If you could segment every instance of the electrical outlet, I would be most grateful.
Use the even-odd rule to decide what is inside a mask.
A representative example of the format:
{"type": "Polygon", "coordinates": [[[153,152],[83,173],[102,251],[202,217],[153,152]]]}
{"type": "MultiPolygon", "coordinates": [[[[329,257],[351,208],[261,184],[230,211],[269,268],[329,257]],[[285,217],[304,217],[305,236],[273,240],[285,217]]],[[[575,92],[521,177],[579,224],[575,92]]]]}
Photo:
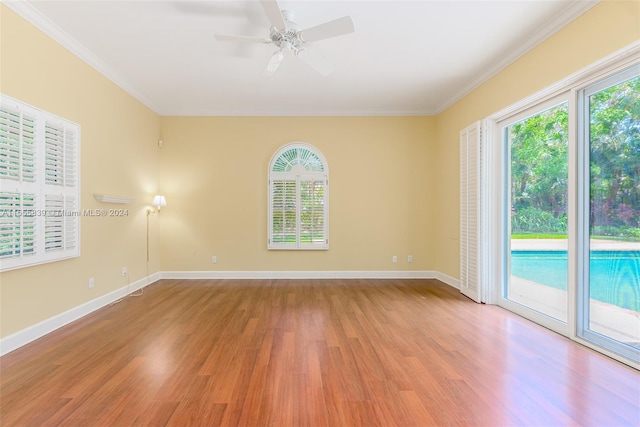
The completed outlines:
{"type": "Polygon", "coordinates": [[[413,257],[412,255],[408,255],[408,259],[407,257],[408,264],[409,263],[413,262],[413,257]]]}
{"type": "Polygon", "coordinates": [[[211,260],[213,264],[216,264],[217,262],[217,258],[216,256],[212,256],[211,260]]]}
{"type": "Polygon", "coordinates": [[[397,263],[398,259],[397,260],[397,256],[393,256],[392,258],[392,262],[395,263],[397,263]]]}
{"type": "Polygon", "coordinates": [[[127,276],[127,268],[128,267],[124,266],[122,268],[122,275],[123,277],[127,276]]]}
{"type": "Polygon", "coordinates": [[[95,280],[92,276],[92,278],[89,278],[88,286],[89,288],[93,288],[95,284],[95,280]]]}

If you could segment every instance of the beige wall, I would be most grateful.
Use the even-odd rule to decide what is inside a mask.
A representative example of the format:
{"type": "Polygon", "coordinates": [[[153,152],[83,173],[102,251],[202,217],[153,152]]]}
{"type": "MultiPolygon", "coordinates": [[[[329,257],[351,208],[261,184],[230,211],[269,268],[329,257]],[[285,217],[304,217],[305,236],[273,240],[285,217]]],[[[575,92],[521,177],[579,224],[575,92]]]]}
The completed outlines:
{"type": "MultiPolygon", "coordinates": [[[[81,218],[81,257],[74,259],[0,273],[0,336],[4,337],[126,285],[126,278],[121,277],[121,266],[127,266],[131,282],[147,277],[145,204],[149,203],[158,185],[159,152],[157,145],[160,118],[121,89],[1,4],[1,45],[0,92],[7,95],[80,124],[82,133],[81,158],[81,187],[82,209],[121,207],[129,209],[129,216],[124,218],[81,218]],[[93,196],[96,192],[133,197],[137,200],[131,206],[99,204],[93,196]],[[95,277],[95,288],[88,289],[88,277],[95,277]]],[[[156,254],[149,267],[151,273],[157,272],[159,267],[156,238],[151,241],[156,254]]]]}
{"type": "Polygon", "coordinates": [[[221,271],[321,270],[325,271],[362,270],[433,270],[436,206],[433,202],[435,183],[433,150],[434,138],[434,119],[427,117],[226,117],[206,118],[162,117],[163,138],[161,187],[171,205],[159,215],[162,228],[162,270],[221,271]],[[270,158],[281,146],[296,141],[311,143],[325,155],[329,166],[330,251],[267,251],[267,171],[270,158]],[[219,257],[216,266],[211,263],[212,255],[219,257]],[[413,255],[414,263],[407,263],[407,255],[413,255]],[[392,263],[392,255],[398,256],[398,263],[392,263]]]}
{"type": "Polygon", "coordinates": [[[606,56],[640,39],[640,1],[603,1],[465,97],[437,117],[437,147],[432,153],[437,159],[438,184],[435,191],[440,215],[436,218],[438,236],[435,269],[440,272],[453,277],[459,277],[459,131],[476,121],[486,117],[561,80],[606,56]]]}

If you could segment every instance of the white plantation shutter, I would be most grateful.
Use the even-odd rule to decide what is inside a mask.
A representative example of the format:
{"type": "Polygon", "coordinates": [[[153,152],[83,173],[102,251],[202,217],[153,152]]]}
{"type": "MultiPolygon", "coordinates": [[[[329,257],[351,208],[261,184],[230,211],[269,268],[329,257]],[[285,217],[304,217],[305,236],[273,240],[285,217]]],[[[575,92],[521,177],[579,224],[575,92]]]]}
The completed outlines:
{"type": "Polygon", "coordinates": [[[469,172],[468,161],[468,132],[464,130],[460,134],[460,208],[460,234],[459,238],[460,246],[460,269],[459,278],[461,291],[464,293],[463,289],[468,288],[469,276],[468,266],[469,260],[469,245],[468,232],[469,210],[468,206],[469,188],[468,178],[469,172]]]}
{"type": "Polygon", "coordinates": [[[79,256],[79,201],[79,159],[80,129],[77,125],[3,95],[0,98],[0,271],[79,256]]]}
{"type": "Polygon", "coordinates": [[[7,103],[3,99],[0,103],[0,236],[0,260],[7,259],[19,259],[35,254],[35,216],[36,166],[35,142],[36,138],[36,112],[7,103]]]}
{"type": "Polygon", "coordinates": [[[77,170],[78,162],[77,154],[78,136],[78,127],[60,119],[50,119],[45,122],[45,169],[44,173],[45,183],[45,210],[47,214],[45,218],[45,252],[50,253],[55,251],[72,252],[78,246],[77,239],[79,235],[77,231],[79,224],[77,212],[79,207],[76,202],[78,198],[77,184],[78,178],[77,170]]]}
{"type": "Polygon", "coordinates": [[[320,152],[312,145],[301,143],[294,143],[282,147],[271,159],[269,171],[269,212],[268,249],[328,249],[328,174],[326,162],[320,152]]]}
{"type": "Polygon", "coordinates": [[[46,252],[64,249],[63,241],[64,237],[64,220],[63,216],[54,214],[54,212],[61,212],[64,208],[64,198],[61,196],[45,195],[45,210],[51,213],[45,216],[45,231],[44,235],[45,247],[46,252]]]}
{"type": "Polygon", "coordinates": [[[64,250],[68,253],[77,253],[79,256],[79,242],[80,218],[79,214],[80,212],[79,199],[75,196],[65,196],[64,209],[67,214],[64,217],[64,250]]]}
{"type": "Polygon", "coordinates": [[[62,186],[69,188],[74,188],[78,179],[77,168],[77,155],[78,137],[77,126],[65,122],[61,120],[54,121],[53,120],[45,122],[45,182],[48,184],[62,186]]]}
{"type": "MultiPolygon", "coordinates": [[[[0,259],[21,257],[27,255],[33,255],[35,252],[35,214],[19,215],[13,215],[5,214],[0,217],[0,259]]],[[[3,212],[32,211],[35,209],[35,195],[31,194],[27,194],[0,192],[0,209],[3,212]]]]}
{"type": "Polygon", "coordinates": [[[319,179],[312,177],[302,176],[300,182],[300,196],[301,200],[300,207],[300,230],[301,246],[324,245],[326,240],[324,219],[326,215],[324,208],[324,196],[326,189],[326,183],[325,179],[319,179]]]}
{"type": "Polygon", "coordinates": [[[35,182],[35,118],[32,114],[26,113],[7,105],[0,104],[0,177],[6,179],[10,179],[18,181],[35,182]]]}
{"type": "Polygon", "coordinates": [[[486,233],[487,219],[485,203],[487,179],[486,156],[487,145],[486,130],[487,126],[480,121],[460,131],[460,289],[462,293],[477,302],[485,302],[484,290],[486,286],[484,260],[487,255],[487,238],[486,233]]]}
{"type": "Polygon", "coordinates": [[[45,122],[45,183],[53,185],[63,185],[64,181],[64,142],[65,144],[64,129],[62,126],[57,126],[49,122],[45,122]]]}
{"type": "Polygon", "coordinates": [[[271,187],[271,216],[272,220],[271,231],[271,242],[275,244],[296,243],[297,222],[296,201],[296,180],[288,180],[284,179],[278,180],[273,179],[271,187]]]}

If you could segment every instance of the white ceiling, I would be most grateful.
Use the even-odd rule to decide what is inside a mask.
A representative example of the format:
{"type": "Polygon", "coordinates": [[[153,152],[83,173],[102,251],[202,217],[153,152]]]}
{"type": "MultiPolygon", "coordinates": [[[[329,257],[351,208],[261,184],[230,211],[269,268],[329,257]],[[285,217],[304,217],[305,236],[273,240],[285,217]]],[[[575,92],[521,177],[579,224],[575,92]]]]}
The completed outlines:
{"type": "Polygon", "coordinates": [[[355,33],[312,43],[312,49],[333,64],[336,70],[325,78],[294,57],[287,57],[274,76],[263,76],[262,71],[275,49],[274,45],[242,44],[216,41],[213,34],[226,34],[268,37],[270,24],[259,1],[49,1],[7,2],[13,9],[71,50],[160,115],[426,115],[438,113],[595,4],[593,0],[411,1],[279,1],[281,9],[292,11],[294,20],[302,29],[348,15],[353,18],[355,33]]]}

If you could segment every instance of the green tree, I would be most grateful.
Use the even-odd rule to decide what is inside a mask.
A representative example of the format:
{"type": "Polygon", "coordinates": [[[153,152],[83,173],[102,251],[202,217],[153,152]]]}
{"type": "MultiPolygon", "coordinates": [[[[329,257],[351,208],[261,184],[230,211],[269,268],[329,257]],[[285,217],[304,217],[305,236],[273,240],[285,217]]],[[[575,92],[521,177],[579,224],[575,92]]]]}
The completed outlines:
{"type": "Polygon", "coordinates": [[[509,127],[509,136],[511,153],[512,205],[514,216],[513,225],[517,227],[519,232],[539,232],[566,231],[566,225],[568,145],[568,105],[563,103],[521,121],[509,127]]]}
{"type": "MultiPolygon", "coordinates": [[[[589,126],[591,222],[592,234],[636,237],[640,235],[640,75],[595,93],[589,97],[589,126]]],[[[508,129],[511,157],[512,208],[514,217],[512,223],[521,232],[547,232],[566,230],[568,145],[568,109],[566,104],[561,104],[511,125],[508,129]]]]}
{"type": "Polygon", "coordinates": [[[616,232],[616,228],[621,226],[638,227],[640,212],[640,75],[636,77],[593,94],[589,99],[590,111],[590,164],[591,186],[591,227],[609,227],[610,232],[616,232]]]}

